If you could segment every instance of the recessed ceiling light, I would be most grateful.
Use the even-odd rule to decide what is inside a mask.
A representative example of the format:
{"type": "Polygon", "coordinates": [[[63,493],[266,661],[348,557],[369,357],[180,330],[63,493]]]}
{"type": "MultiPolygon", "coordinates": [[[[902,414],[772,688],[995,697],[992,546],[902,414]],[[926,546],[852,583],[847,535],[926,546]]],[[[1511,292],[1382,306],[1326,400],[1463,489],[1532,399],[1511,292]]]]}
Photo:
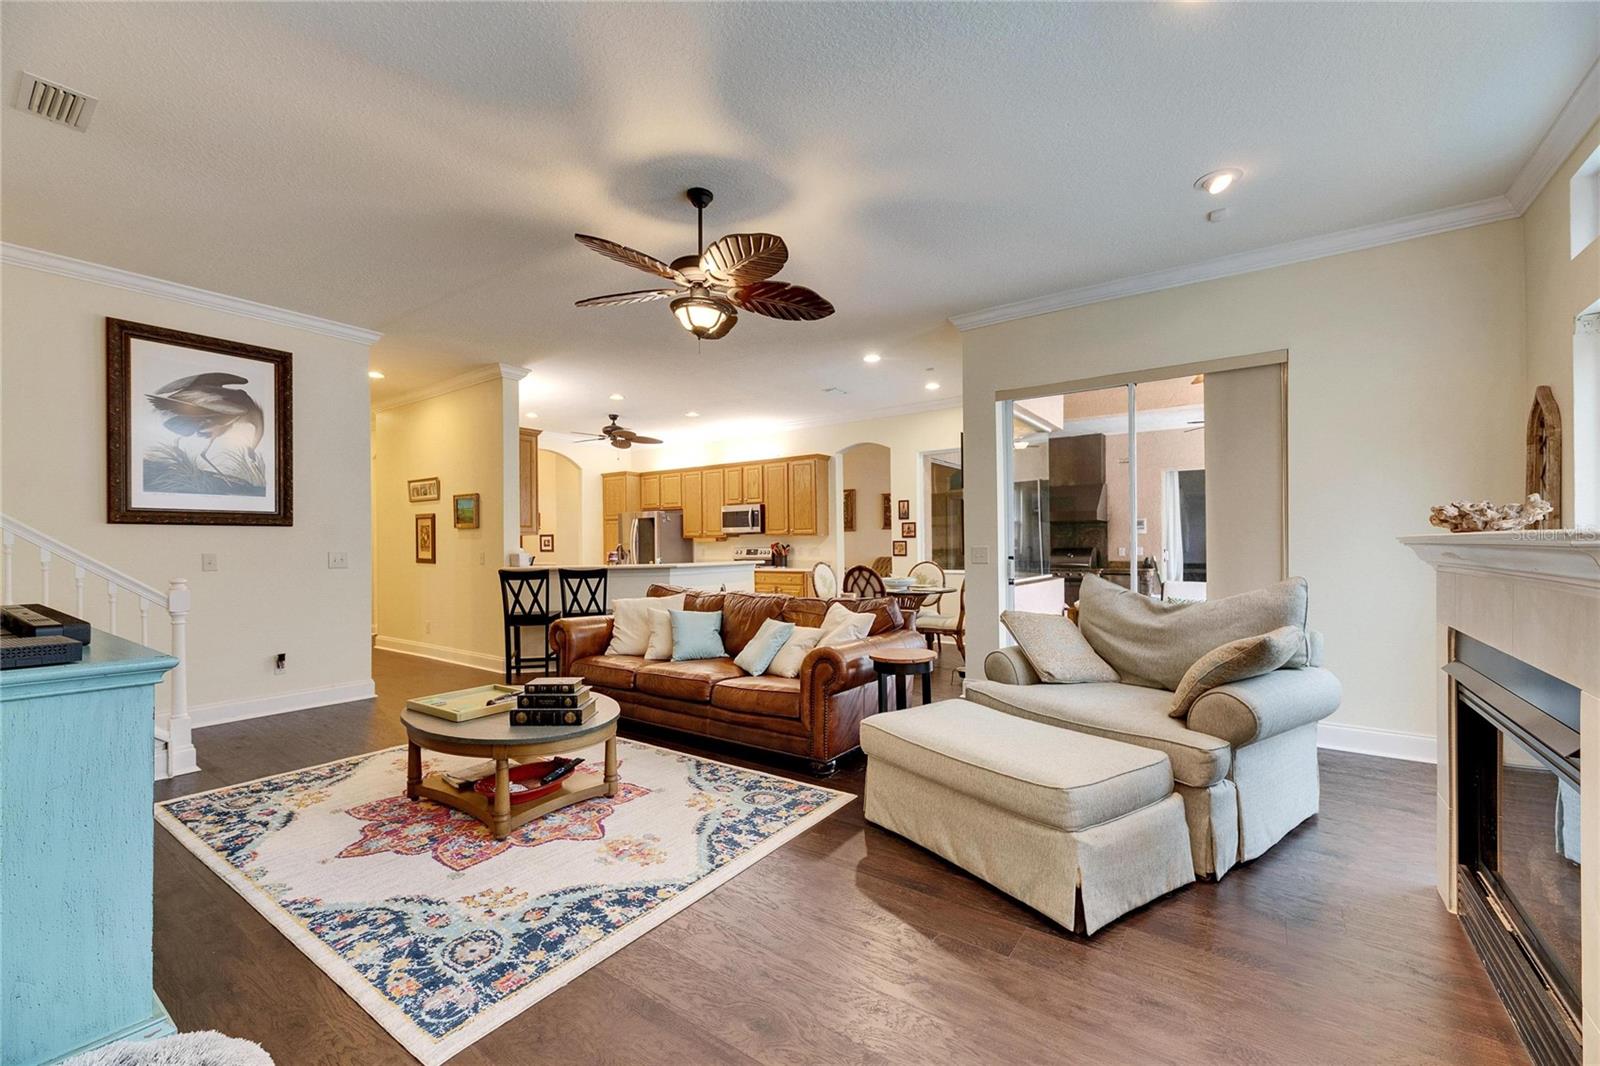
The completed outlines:
{"type": "Polygon", "coordinates": [[[1218,195],[1230,187],[1243,176],[1242,170],[1235,168],[1225,168],[1205,174],[1195,182],[1195,187],[1214,195],[1218,195]]]}
{"type": "Polygon", "coordinates": [[[881,361],[881,354],[873,352],[875,353],[868,353],[863,356],[863,362],[870,364],[875,364],[881,361]]]}
{"type": "Polygon", "coordinates": [[[695,418],[700,417],[700,412],[696,411],[689,411],[685,413],[685,417],[695,418]]]}
{"type": "Polygon", "coordinates": [[[620,401],[625,398],[622,394],[618,393],[613,393],[607,398],[613,401],[620,401]]]}
{"type": "Polygon", "coordinates": [[[385,376],[383,372],[376,370],[369,370],[368,375],[370,379],[377,380],[382,380],[385,376]]]}
{"type": "Polygon", "coordinates": [[[939,381],[929,381],[924,386],[925,389],[929,391],[935,391],[941,388],[939,381]]]}

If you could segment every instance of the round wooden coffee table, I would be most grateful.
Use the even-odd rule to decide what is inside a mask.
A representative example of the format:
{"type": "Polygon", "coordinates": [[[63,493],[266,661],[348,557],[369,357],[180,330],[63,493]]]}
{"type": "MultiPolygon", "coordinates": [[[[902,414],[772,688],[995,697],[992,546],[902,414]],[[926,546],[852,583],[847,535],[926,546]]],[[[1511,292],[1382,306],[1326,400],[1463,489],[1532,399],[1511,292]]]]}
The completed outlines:
{"type": "Polygon", "coordinates": [[[888,678],[894,676],[898,709],[904,710],[908,705],[908,675],[920,675],[922,680],[922,701],[925,706],[931,701],[931,675],[938,656],[935,651],[918,648],[887,648],[871,653],[871,657],[877,677],[878,709],[880,713],[888,710],[888,678]]]}
{"type": "Polygon", "coordinates": [[[469,814],[487,825],[498,839],[532,820],[567,806],[597,796],[616,796],[620,788],[616,744],[616,728],[620,710],[614,699],[596,693],[596,714],[589,722],[578,726],[511,726],[505,713],[457,723],[412,710],[404,710],[400,716],[408,737],[407,796],[413,800],[425,798],[469,814]],[[574,773],[563,780],[561,788],[547,797],[514,806],[510,800],[510,760],[528,761],[590,746],[601,741],[605,743],[605,771],[602,783],[583,785],[574,773]],[[495,761],[496,790],[492,800],[471,789],[457,790],[435,773],[421,775],[421,749],[495,761]]]}

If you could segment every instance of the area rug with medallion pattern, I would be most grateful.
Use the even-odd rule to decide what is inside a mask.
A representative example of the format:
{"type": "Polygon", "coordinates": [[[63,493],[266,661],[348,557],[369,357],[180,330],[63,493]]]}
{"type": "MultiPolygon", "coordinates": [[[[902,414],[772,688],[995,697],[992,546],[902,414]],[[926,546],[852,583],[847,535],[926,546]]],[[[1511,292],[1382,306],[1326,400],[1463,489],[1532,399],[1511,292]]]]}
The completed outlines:
{"type": "MultiPolygon", "coordinates": [[[[270,921],[425,1066],[443,1062],[855,798],[845,793],[621,739],[621,794],[587,800],[533,821],[499,841],[477,820],[438,804],[405,798],[406,749],[400,746],[157,804],[157,821],[270,921]]],[[[424,771],[467,765],[475,760],[424,753],[424,771]]],[[[599,774],[605,760],[597,745],[577,773],[599,774]]]]}

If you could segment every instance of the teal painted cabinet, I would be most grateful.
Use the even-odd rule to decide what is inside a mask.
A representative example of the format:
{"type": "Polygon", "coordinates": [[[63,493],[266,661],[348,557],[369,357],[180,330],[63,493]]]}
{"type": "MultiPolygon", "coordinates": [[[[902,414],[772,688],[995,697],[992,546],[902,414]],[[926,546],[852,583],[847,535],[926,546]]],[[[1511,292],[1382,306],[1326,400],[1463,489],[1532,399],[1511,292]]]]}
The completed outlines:
{"type": "Polygon", "coordinates": [[[34,1066],[114,1039],[172,1030],[152,988],[154,687],[177,660],[97,629],[82,663],[0,672],[0,1000],[0,1066],[34,1066]]]}

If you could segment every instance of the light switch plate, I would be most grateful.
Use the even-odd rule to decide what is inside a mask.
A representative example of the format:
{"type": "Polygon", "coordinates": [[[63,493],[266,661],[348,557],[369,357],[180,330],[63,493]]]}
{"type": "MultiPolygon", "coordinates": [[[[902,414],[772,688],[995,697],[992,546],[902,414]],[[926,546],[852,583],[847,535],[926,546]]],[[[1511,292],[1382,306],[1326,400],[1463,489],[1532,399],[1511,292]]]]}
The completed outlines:
{"type": "Polygon", "coordinates": [[[202,572],[219,572],[219,567],[218,558],[216,554],[212,553],[202,553],[201,558],[201,568],[202,572]]]}
{"type": "Polygon", "coordinates": [[[348,569],[348,554],[345,552],[329,552],[327,558],[327,565],[329,569],[348,569]]]}
{"type": "Polygon", "coordinates": [[[971,549],[972,562],[976,565],[986,565],[990,563],[990,550],[988,546],[973,546],[971,549]]]}
{"type": "Polygon", "coordinates": [[[1143,534],[1148,532],[1148,519],[1142,517],[1136,520],[1136,533],[1143,534]]]}

